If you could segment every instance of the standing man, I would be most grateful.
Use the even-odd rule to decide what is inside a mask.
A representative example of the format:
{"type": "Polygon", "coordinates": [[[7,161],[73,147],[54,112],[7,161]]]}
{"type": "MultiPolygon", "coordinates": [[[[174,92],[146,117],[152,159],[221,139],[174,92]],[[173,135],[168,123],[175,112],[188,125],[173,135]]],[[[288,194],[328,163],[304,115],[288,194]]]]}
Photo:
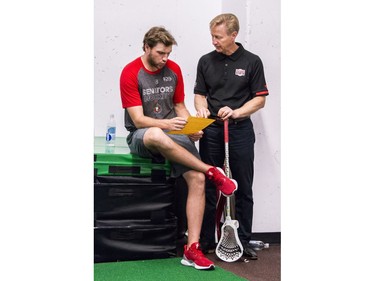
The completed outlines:
{"type": "MultiPolygon", "coordinates": [[[[215,50],[201,57],[198,63],[196,81],[194,89],[195,96],[194,101],[198,116],[216,119],[213,125],[206,128],[203,136],[200,140],[200,145],[199,149],[202,161],[218,167],[223,165],[225,155],[224,151],[223,120],[229,119],[229,159],[232,176],[238,183],[238,190],[235,197],[235,210],[236,218],[239,222],[239,237],[244,248],[244,255],[252,259],[257,260],[257,254],[250,246],[249,242],[251,238],[253,213],[253,193],[252,189],[254,168],[253,169],[255,136],[252,122],[250,118],[253,113],[264,107],[268,93],[261,59],[256,55],[244,49],[242,45],[235,41],[239,31],[239,22],[236,16],[232,14],[222,14],[215,17],[209,24],[213,44],[215,50]]],[[[215,190],[208,184],[206,191],[206,206],[200,243],[205,253],[215,248],[215,212],[217,200],[215,190]]]]}
{"type": "Polygon", "coordinates": [[[188,229],[188,241],[184,248],[184,256],[181,264],[188,266],[193,266],[197,269],[213,269],[215,265],[202,254],[199,242],[200,234],[205,206],[205,175],[225,196],[231,196],[237,188],[237,183],[224,175],[223,171],[201,161],[194,142],[200,139],[203,131],[192,135],[176,135],[166,134],[170,130],[179,130],[183,129],[190,114],[184,104],[184,88],[183,77],[179,66],[168,58],[172,50],[172,46],[177,44],[172,35],[163,27],[153,27],[144,35],[143,46],[144,54],[125,66],[120,76],[120,85],[122,104],[125,111],[125,127],[130,132],[127,138],[127,143],[131,152],[140,156],[157,159],[166,158],[171,162],[172,168],[171,173],[173,177],[183,176],[187,183],[188,189],[188,196],[186,206],[188,229]]]}

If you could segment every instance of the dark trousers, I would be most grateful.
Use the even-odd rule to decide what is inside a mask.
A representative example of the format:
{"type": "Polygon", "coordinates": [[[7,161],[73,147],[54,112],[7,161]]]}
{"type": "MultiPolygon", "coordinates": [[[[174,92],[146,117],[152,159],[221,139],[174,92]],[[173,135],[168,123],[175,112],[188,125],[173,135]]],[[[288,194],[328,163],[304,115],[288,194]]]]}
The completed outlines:
{"type": "MultiPolygon", "coordinates": [[[[252,190],[254,167],[254,150],[255,136],[252,121],[250,119],[235,123],[229,123],[229,163],[232,176],[238,183],[238,188],[235,194],[235,216],[239,223],[239,228],[238,232],[241,242],[247,242],[251,240],[253,213],[253,194],[252,190]]],[[[223,167],[225,157],[224,144],[224,128],[222,124],[213,123],[205,129],[203,137],[200,141],[199,146],[199,150],[202,160],[206,163],[218,167],[223,167]]],[[[206,188],[206,204],[204,217],[201,234],[201,242],[209,243],[211,246],[215,241],[215,216],[217,199],[216,188],[211,182],[207,181],[206,188]]]]}

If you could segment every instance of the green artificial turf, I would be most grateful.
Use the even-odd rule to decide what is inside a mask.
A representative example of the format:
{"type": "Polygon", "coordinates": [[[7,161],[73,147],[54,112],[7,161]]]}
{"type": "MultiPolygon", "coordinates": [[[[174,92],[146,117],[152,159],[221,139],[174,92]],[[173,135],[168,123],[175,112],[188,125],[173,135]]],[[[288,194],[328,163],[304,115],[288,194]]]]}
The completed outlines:
{"type": "Polygon", "coordinates": [[[160,281],[167,281],[171,280],[176,281],[208,281],[212,280],[217,281],[223,280],[228,281],[234,281],[247,280],[223,269],[216,266],[215,270],[198,270],[193,267],[183,266],[180,262],[182,258],[168,258],[166,259],[145,260],[137,261],[111,262],[109,263],[98,263],[94,264],[94,281],[160,281]]]}

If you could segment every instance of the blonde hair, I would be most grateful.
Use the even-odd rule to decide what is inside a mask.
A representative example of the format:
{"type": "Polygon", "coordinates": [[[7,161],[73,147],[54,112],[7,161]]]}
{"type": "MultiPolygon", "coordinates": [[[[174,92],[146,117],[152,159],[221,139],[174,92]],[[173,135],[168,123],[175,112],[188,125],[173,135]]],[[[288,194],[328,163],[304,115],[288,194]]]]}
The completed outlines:
{"type": "Polygon", "coordinates": [[[210,29],[212,29],[212,28],[222,24],[226,24],[225,25],[227,29],[227,33],[228,35],[234,32],[239,32],[239,23],[238,18],[233,14],[229,13],[225,13],[217,16],[213,19],[211,21],[209,25],[210,29]]]}

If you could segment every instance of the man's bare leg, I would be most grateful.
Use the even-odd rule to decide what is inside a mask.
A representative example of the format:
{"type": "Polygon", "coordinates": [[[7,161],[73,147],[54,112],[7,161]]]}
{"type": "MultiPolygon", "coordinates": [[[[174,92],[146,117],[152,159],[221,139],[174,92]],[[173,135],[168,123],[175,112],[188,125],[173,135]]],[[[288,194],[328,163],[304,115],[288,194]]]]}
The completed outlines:
{"type": "Polygon", "coordinates": [[[170,161],[178,163],[197,171],[205,173],[211,166],[203,162],[184,148],[175,142],[167,136],[165,134],[161,129],[156,127],[152,127],[145,132],[143,141],[146,147],[152,151],[161,153],[160,154],[164,157],[170,161]]]}
{"type": "Polygon", "coordinates": [[[188,237],[187,246],[190,247],[192,243],[199,241],[204,212],[205,206],[205,177],[203,173],[191,170],[183,174],[183,176],[186,181],[188,188],[188,194],[186,206],[186,210],[188,230],[188,237]]]}

